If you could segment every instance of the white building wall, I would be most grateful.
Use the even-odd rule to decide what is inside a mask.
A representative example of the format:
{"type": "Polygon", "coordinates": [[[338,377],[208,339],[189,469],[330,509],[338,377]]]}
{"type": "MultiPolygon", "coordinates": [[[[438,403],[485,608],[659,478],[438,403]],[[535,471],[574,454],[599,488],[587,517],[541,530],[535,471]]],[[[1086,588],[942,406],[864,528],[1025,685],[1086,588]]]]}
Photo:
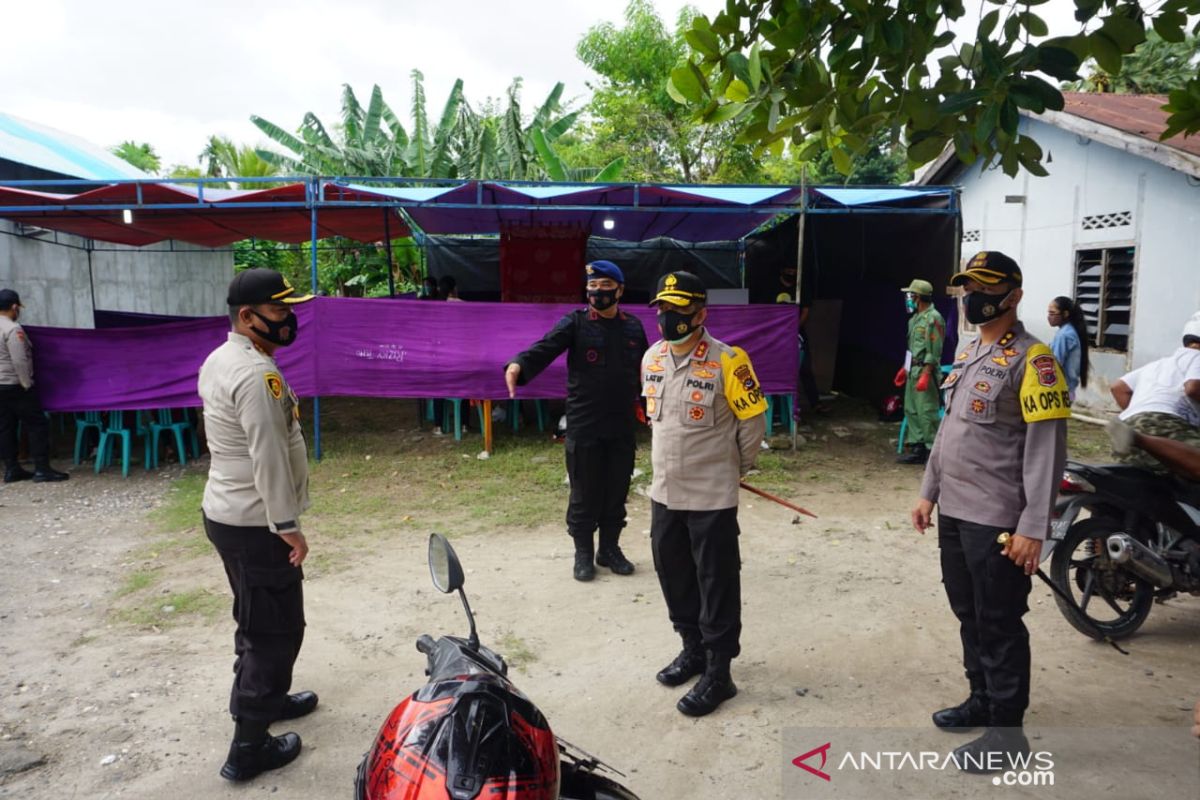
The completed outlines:
{"type": "Polygon", "coordinates": [[[85,239],[59,234],[57,245],[52,234],[38,238],[12,236],[18,226],[0,219],[0,288],[12,288],[20,293],[24,307],[21,321],[33,325],[82,328],[93,328],[93,288],[96,309],[182,316],[212,316],[226,314],[225,298],[228,283],[233,274],[233,254],[180,243],[166,243],[138,248],[96,242],[90,265],[85,239]]]}
{"type": "Polygon", "coordinates": [[[1048,176],[1040,179],[1023,171],[1013,179],[996,169],[981,174],[978,167],[967,168],[956,180],[962,185],[963,259],[982,249],[1001,250],[1014,257],[1022,267],[1025,291],[1020,315],[1031,332],[1048,342],[1054,333],[1045,318],[1046,307],[1056,295],[1073,296],[1075,252],[1081,249],[1132,246],[1136,248],[1134,303],[1128,353],[1091,350],[1092,380],[1077,400],[1082,405],[1110,402],[1106,385],[1128,370],[1165,355],[1179,345],[1179,332],[1188,316],[1200,308],[1200,181],[1144,158],[1078,136],[1041,121],[1023,118],[1020,126],[1038,141],[1047,157],[1048,176]],[[1083,230],[1083,217],[1131,211],[1132,224],[1095,230],[1083,230]]]}

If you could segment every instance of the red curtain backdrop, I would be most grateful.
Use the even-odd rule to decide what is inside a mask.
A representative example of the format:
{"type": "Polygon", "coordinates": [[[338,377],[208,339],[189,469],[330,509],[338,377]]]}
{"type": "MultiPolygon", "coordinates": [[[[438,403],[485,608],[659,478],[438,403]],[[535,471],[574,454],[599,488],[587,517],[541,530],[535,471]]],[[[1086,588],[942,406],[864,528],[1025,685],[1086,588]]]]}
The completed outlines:
{"type": "Polygon", "coordinates": [[[502,231],[500,248],[501,302],[576,303],[580,301],[584,282],[584,271],[588,231],[573,225],[552,225],[520,226],[508,226],[502,231]]]}

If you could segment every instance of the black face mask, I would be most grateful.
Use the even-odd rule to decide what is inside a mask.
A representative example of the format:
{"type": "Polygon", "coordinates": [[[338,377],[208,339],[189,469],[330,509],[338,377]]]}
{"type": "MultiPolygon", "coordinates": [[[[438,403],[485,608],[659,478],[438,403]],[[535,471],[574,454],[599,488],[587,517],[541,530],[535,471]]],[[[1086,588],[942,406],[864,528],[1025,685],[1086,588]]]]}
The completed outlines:
{"type": "Polygon", "coordinates": [[[587,294],[588,302],[591,307],[598,311],[604,311],[616,304],[617,300],[617,289],[588,289],[587,294]]]}
{"type": "Polygon", "coordinates": [[[298,333],[298,320],[294,312],[289,312],[286,318],[281,321],[275,321],[268,318],[251,309],[251,313],[267,326],[266,332],[254,326],[255,333],[268,342],[281,346],[288,346],[294,342],[298,333]]]}
{"type": "Polygon", "coordinates": [[[677,343],[687,338],[694,330],[693,321],[698,313],[686,314],[674,311],[661,311],[657,312],[657,323],[660,331],[668,343],[677,343]]]}
{"type": "Polygon", "coordinates": [[[965,296],[965,314],[968,322],[975,325],[984,324],[1000,316],[1008,310],[1001,308],[1001,304],[1011,295],[1011,291],[1003,296],[985,294],[981,292],[973,292],[965,296]]]}

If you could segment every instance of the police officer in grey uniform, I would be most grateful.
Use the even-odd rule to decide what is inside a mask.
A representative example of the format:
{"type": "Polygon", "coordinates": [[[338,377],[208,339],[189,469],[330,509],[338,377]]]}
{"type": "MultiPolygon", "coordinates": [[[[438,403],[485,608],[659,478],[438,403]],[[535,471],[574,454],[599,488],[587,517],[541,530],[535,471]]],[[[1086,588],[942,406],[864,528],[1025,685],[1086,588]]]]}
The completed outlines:
{"type": "Polygon", "coordinates": [[[1028,753],[1029,745],[1021,729],[1030,691],[1030,652],[1028,632],[1022,620],[1031,588],[1030,576],[1036,571],[1065,459],[1066,420],[1070,415],[1069,392],[1062,371],[1048,347],[1027,332],[1016,317],[1023,279],[1017,264],[1001,252],[984,250],[973,257],[964,271],[951,277],[951,285],[963,287],[966,320],[979,326],[979,338],[963,347],[942,385],[947,409],[928,461],[912,523],[920,533],[930,527],[933,508],[937,504],[942,575],[949,603],[960,624],[964,665],[971,695],[961,705],[934,712],[933,723],[941,729],[957,733],[986,726],[983,736],[954,750],[959,767],[970,772],[992,772],[986,753],[1028,753]],[[1005,546],[997,542],[1005,532],[1011,537],[1005,546]]]}
{"type": "Polygon", "coordinates": [[[54,470],[49,463],[49,429],[34,382],[32,345],[23,327],[17,322],[23,309],[18,293],[10,289],[2,289],[0,293],[0,458],[5,464],[4,483],[10,483],[31,479],[35,482],[54,482],[69,479],[68,474],[54,470]],[[29,439],[30,453],[34,461],[35,471],[31,473],[21,467],[18,456],[18,424],[24,426],[29,439]]]}
{"type": "Polygon", "coordinates": [[[290,305],[307,301],[277,271],[255,267],[237,274],[229,286],[228,301],[232,329],[226,342],[209,354],[198,375],[211,463],[202,503],[205,532],[221,557],[234,596],[233,615],[236,622],[234,679],[229,709],[236,722],[233,742],[221,776],[239,782],[293,761],[302,747],[298,734],[269,735],[269,724],[311,713],[319,701],[313,692],[290,693],[293,666],[302,644],[305,626],[301,566],[309,549],[298,518],[308,505],[306,446],[300,429],[298,401],[272,357],[276,349],[294,342],[298,325],[290,305]]]}
{"type": "Polygon", "coordinates": [[[665,686],[679,686],[698,674],[703,677],[677,702],[678,711],[690,716],[705,716],[738,692],[730,674],[730,661],[739,654],[741,625],[739,532],[737,513],[739,479],[753,467],[765,430],[766,402],[746,352],[718,341],[703,326],[707,316],[706,290],[695,274],[679,271],[662,276],[652,305],[658,307],[658,327],[664,337],[649,348],[642,360],[642,393],[652,431],[651,540],[653,559],[672,625],[682,638],[683,650],[655,676],[665,686]]]}

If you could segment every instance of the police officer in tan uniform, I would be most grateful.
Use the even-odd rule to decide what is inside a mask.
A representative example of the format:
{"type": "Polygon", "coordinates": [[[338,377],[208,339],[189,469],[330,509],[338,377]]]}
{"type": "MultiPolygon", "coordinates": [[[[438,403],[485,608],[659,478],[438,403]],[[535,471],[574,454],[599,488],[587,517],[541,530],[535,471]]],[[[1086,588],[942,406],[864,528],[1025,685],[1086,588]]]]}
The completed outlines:
{"type": "Polygon", "coordinates": [[[959,622],[970,697],[958,706],[934,712],[933,723],[941,729],[959,733],[986,726],[983,736],[954,750],[959,767],[971,772],[988,772],[986,753],[1027,753],[1029,748],[1021,729],[1030,691],[1030,652],[1028,632],[1022,620],[1043,544],[1049,532],[1050,517],[1065,459],[1066,421],[1070,414],[1069,392],[1062,371],[1048,347],[1025,331],[1017,316],[1023,278],[1016,262],[996,250],[975,254],[964,271],[951,277],[951,285],[963,287],[966,320],[979,326],[979,338],[963,347],[942,385],[947,409],[928,461],[912,523],[920,533],[931,527],[932,508],[937,504],[942,575],[950,605],[959,622]],[[1003,532],[1012,536],[1004,547],[996,541],[1003,532]]]}
{"type": "Polygon", "coordinates": [[[256,268],[238,273],[229,286],[228,301],[232,329],[226,342],[209,354],[198,375],[211,463],[202,503],[205,532],[221,557],[234,596],[233,615],[236,622],[234,680],[229,709],[236,722],[233,741],[221,777],[240,782],[296,759],[302,746],[298,734],[269,735],[271,722],[296,718],[311,712],[319,702],[314,692],[290,693],[293,666],[301,646],[305,627],[301,566],[309,549],[298,518],[308,505],[306,446],[300,429],[298,401],[272,357],[276,349],[295,341],[298,325],[290,306],[312,298],[298,295],[278,271],[256,268]]]}
{"type": "Polygon", "coordinates": [[[31,479],[35,482],[53,482],[69,479],[68,474],[54,470],[49,463],[49,429],[34,382],[32,345],[23,327],[17,322],[23,309],[18,293],[10,289],[2,289],[0,293],[0,458],[5,464],[4,483],[10,483],[31,479]],[[21,467],[18,457],[18,424],[24,426],[29,439],[30,453],[35,463],[35,471],[31,473],[21,467]]]}
{"type": "Polygon", "coordinates": [[[655,676],[665,686],[679,686],[698,674],[703,676],[677,703],[678,710],[689,716],[705,716],[738,692],[730,674],[730,661],[739,654],[741,625],[739,532],[737,513],[739,479],[753,467],[765,430],[766,402],[746,352],[718,341],[703,326],[707,315],[705,287],[694,274],[679,271],[662,276],[652,305],[658,306],[658,326],[664,338],[649,347],[642,361],[642,391],[652,432],[651,539],[653,559],[672,624],[683,640],[682,652],[655,676]]]}

